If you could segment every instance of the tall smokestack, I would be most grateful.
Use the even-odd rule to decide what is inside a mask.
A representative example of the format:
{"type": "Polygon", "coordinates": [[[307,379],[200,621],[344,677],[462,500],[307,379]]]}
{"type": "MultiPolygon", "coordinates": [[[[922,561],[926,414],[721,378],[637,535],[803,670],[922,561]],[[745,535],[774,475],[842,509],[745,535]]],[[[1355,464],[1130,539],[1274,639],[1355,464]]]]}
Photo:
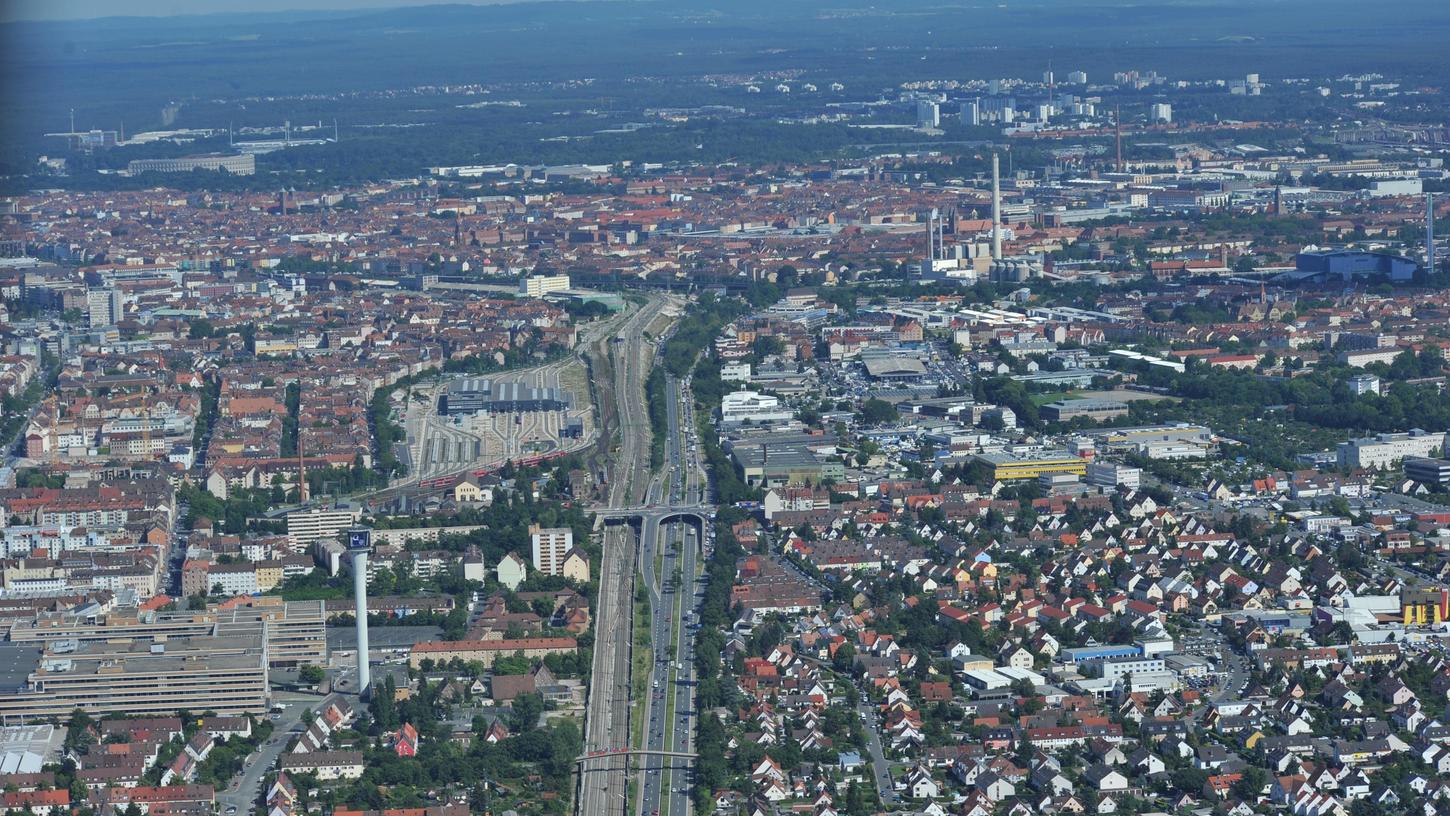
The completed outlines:
{"type": "Polygon", "coordinates": [[[1435,270],[1435,242],[1434,229],[1435,209],[1434,200],[1435,196],[1433,192],[1426,192],[1426,268],[1427,274],[1433,274],[1435,270]]]}
{"type": "Polygon", "coordinates": [[[369,693],[371,680],[370,675],[367,612],[367,557],[370,550],[370,528],[358,527],[347,530],[348,550],[352,558],[355,605],[357,652],[357,668],[359,697],[366,699],[369,693]]]}
{"type": "Polygon", "coordinates": [[[1124,170],[1124,165],[1122,155],[1121,128],[1121,118],[1120,107],[1115,107],[1115,113],[1114,117],[1115,127],[1116,155],[1116,171],[1121,174],[1124,170]]]}
{"type": "Polygon", "coordinates": [[[1002,255],[1001,244],[1001,198],[998,155],[994,153],[992,157],[992,256],[993,260],[1000,260],[1002,255]]]}

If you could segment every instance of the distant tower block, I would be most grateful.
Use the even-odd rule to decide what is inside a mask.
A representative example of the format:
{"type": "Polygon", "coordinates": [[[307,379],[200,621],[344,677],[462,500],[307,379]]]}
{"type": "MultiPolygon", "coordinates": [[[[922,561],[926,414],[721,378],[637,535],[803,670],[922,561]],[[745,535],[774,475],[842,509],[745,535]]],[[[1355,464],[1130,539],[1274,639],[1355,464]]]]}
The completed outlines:
{"type": "Polygon", "coordinates": [[[358,687],[360,697],[366,699],[370,691],[371,679],[370,675],[367,613],[367,558],[371,548],[370,539],[370,528],[356,527],[347,530],[347,548],[352,560],[355,603],[358,687]]]}

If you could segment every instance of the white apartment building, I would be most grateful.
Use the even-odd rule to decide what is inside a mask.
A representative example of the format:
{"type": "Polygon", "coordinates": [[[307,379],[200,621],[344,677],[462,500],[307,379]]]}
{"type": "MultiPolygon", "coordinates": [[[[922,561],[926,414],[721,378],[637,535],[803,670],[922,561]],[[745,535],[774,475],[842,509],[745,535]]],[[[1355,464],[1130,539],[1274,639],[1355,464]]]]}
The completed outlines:
{"type": "Polygon", "coordinates": [[[1337,452],[1337,463],[1340,467],[1372,469],[1384,469],[1395,465],[1407,457],[1431,457],[1444,450],[1445,434],[1428,432],[1417,429],[1405,433],[1383,434],[1340,443],[1337,452]]]}
{"type": "Polygon", "coordinates": [[[213,590],[220,586],[219,594],[230,596],[258,594],[259,590],[255,565],[251,563],[224,564],[213,565],[207,574],[213,590]]]}
{"type": "Polygon", "coordinates": [[[568,528],[541,528],[534,524],[530,529],[533,564],[536,570],[545,575],[562,575],[566,556],[573,548],[573,531],[568,528]]]}
{"type": "Polygon", "coordinates": [[[286,517],[289,545],[294,552],[304,552],[311,544],[320,539],[335,537],[344,530],[358,523],[362,512],[355,508],[325,508],[317,507],[288,513],[286,517]]]}

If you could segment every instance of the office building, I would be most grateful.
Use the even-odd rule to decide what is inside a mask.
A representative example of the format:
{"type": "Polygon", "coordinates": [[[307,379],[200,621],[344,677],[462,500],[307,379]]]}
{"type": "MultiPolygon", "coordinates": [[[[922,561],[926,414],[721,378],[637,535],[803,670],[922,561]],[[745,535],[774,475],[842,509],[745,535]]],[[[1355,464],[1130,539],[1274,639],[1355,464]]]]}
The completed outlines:
{"type": "Polygon", "coordinates": [[[255,171],[255,156],[251,154],[213,155],[171,158],[131,160],[128,164],[127,172],[132,176],[147,172],[172,173],[188,173],[196,170],[223,171],[236,175],[253,175],[255,171]]]}
{"type": "Polygon", "coordinates": [[[795,414],[789,408],[781,405],[777,397],[751,391],[738,391],[724,395],[721,402],[721,422],[728,425],[741,424],[748,422],[758,424],[790,421],[795,414]]]}
{"type": "Polygon", "coordinates": [[[1369,278],[1384,278],[1394,281],[1406,281],[1412,279],[1419,266],[1414,260],[1397,255],[1377,253],[1365,251],[1341,249],[1299,252],[1295,257],[1296,275],[1328,279],[1336,278],[1346,282],[1356,277],[1369,278]]]}
{"type": "Polygon", "coordinates": [[[1150,120],[1156,123],[1171,123],[1173,114],[1171,104],[1165,103],[1156,103],[1150,106],[1150,120]]]}
{"type": "Polygon", "coordinates": [[[1426,458],[1411,457],[1405,459],[1403,463],[1405,478],[1428,485],[1439,486],[1450,484],[1450,459],[1426,458]]]}
{"type": "Polygon", "coordinates": [[[1429,433],[1417,429],[1406,433],[1383,434],[1340,443],[1337,450],[1337,465],[1347,468],[1382,469],[1391,467],[1410,457],[1428,458],[1444,451],[1445,433],[1429,433]]]}
{"type": "Polygon", "coordinates": [[[163,612],[111,612],[98,616],[80,616],[63,613],[42,613],[33,620],[11,624],[9,637],[12,642],[32,644],[72,641],[79,643],[106,641],[163,642],[178,638],[187,638],[202,642],[209,638],[255,637],[263,640],[269,664],[275,667],[293,667],[306,664],[324,665],[328,659],[323,601],[283,601],[278,597],[254,599],[251,605],[222,609],[163,612]]]}
{"type": "Polygon", "coordinates": [[[1105,659],[1095,664],[1100,676],[1106,679],[1116,679],[1131,674],[1147,674],[1165,671],[1165,661],[1161,658],[1124,656],[1105,659]]]}
{"type": "Polygon", "coordinates": [[[33,645],[5,644],[0,660],[14,667],[31,668],[21,679],[8,674],[0,691],[0,724],[69,716],[77,707],[93,715],[171,716],[179,709],[214,712],[221,715],[263,714],[269,703],[267,650],[260,635],[243,636],[99,641],[59,640],[37,650],[33,645]]]}
{"type": "Polygon", "coordinates": [[[571,287],[571,281],[567,274],[561,275],[534,275],[523,278],[519,285],[519,294],[523,296],[537,298],[549,293],[568,291],[571,287]]]}
{"type": "Polygon", "coordinates": [[[1141,472],[1139,468],[1113,462],[1101,461],[1089,463],[1086,470],[1086,482],[1092,485],[1109,488],[1123,487],[1130,490],[1135,490],[1139,488],[1141,483],[1141,472]]]}

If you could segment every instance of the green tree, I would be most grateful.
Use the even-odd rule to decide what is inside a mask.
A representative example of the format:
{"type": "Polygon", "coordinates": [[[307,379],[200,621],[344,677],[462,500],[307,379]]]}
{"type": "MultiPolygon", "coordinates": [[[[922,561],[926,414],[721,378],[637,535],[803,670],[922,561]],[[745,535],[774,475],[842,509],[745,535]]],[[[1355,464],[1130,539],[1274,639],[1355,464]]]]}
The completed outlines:
{"type": "Polygon", "coordinates": [[[858,413],[858,418],[864,425],[880,425],[895,422],[899,417],[897,410],[892,404],[881,399],[873,397],[863,402],[858,413]]]}

